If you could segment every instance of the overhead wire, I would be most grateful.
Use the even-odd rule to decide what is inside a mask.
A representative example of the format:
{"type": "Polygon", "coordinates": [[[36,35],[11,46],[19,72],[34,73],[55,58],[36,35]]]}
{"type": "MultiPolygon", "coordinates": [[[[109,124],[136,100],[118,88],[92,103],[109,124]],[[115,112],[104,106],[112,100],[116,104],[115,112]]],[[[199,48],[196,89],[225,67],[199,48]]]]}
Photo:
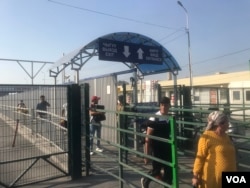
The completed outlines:
{"type": "Polygon", "coordinates": [[[205,60],[199,61],[193,64],[197,64],[206,63],[206,62],[215,60],[229,56],[237,54],[250,50],[250,48],[247,48],[233,52],[228,53],[226,54],[211,58],[205,60]]]}
{"type": "Polygon", "coordinates": [[[124,17],[119,16],[115,15],[102,12],[89,9],[77,6],[76,6],[69,4],[60,2],[53,0],[48,0],[49,2],[64,6],[76,9],[79,9],[80,10],[89,12],[102,15],[111,17],[123,20],[139,23],[147,25],[156,26],[154,27],[159,27],[172,30],[177,30],[179,29],[175,28],[165,26],[152,23],[148,22],[145,22],[138,20],[130,18],[124,17]]]}
{"type": "MultiPolygon", "coordinates": [[[[206,72],[202,72],[202,74],[194,74],[197,76],[208,74],[215,74],[213,73],[218,72],[217,69],[218,71],[218,67],[216,66],[212,67],[216,70],[214,71],[210,70],[206,72]]],[[[225,70],[233,69],[238,67],[246,65],[245,64],[245,62],[241,63],[238,63],[234,65],[228,66],[227,67],[225,70]]]]}
{"type": "MultiPolygon", "coordinates": [[[[63,6],[64,6],[89,12],[106,16],[112,17],[118,19],[134,22],[152,26],[157,27],[168,29],[175,30],[174,32],[159,40],[160,41],[162,41],[172,36],[178,32],[182,31],[186,31],[184,30],[179,28],[179,29],[156,24],[142,21],[130,18],[123,17],[115,15],[89,9],[77,6],[74,6],[74,5],[61,2],[54,0],[48,0],[49,2],[63,6]]],[[[207,62],[215,60],[229,56],[237,54],[250,50],[250,48],[246,48],[246,49],[239,50],[234,52],[232,52],[215,57],[200,61],[192,63],[194,65],[202,64],[207,62]]],[[[172,42],[177,39],[185,35],[186,34],[181,34],[183,35],[178,35],[178,36],[168,41],[163,43],[163,45],[172,42]]],[[[182,66],[182,68],[188,67],[188,64],[182,66]]],[[[237,65],[238,67],[238,64],[237,65]]]]}
{"type": "MultiPolygon", "coordinates": [[[[193,63],[193,65],[197,65],[209,62],[210,61],[212,61],[227,57],[238,54],[245,52],[250,50],[250,48],[247,48],[233,52],[228,53],[226,54],[211,58],[201,61],[199,61],[195,63],[193,63]]],[[[237,64],[229,66],[226,67],[227,71],[229,68],[238,67],[241,65],[246,65],[246,62],[240,63],[240,65],[237,61],[237,64]]],[[[211,72],[213,71],[210,71],[206,73],[212,73],[215,71],[211,72]]],[[[217,69],[218,68],[217,66],[213,67],[217,69]]],[[[188,66],[188,65],[189,64],[185,65],[188,66]]],[[[204,72],[203,73],[204,75],[204,72]]]]}

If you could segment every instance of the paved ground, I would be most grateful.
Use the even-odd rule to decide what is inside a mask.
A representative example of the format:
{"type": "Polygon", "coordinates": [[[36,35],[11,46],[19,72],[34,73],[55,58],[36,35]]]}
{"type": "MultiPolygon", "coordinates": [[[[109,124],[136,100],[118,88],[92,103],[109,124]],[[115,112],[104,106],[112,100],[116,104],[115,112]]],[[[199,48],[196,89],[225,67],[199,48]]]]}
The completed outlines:
{"type": "MultiPolygon", "coordinates": [[[[73,180],[72,181],[70,177],[66,177],[49,181],[38,183],[34,185],[24,186],[22,187],[29,188],[86,188],[116,188],[120,187],[117,179],[106,173],[101,171],[98,167],[100,167],[114,174],[118,174],[118,168],[117,164],[112,161],[117,158],[117,151],[112,150],[108,145],[103,147],[105,148],[103,155],[96,154],[91,157],[93,163],[91,172],[89,176],[85,176],[85,173],[83,171],[83,177],[77,180],[73,180]],[[109,157],[105,158],[104,155],[109,157]]],[[[193,157],[183,156],[180,155],[178,158],[179,168],[179,188],[191,188],[191,171],[193,163],[193,157]]],[[[134,187],[135,188],[141,188],[140,182],[141,176],[140,174],[128,169],[124,170],[124,178],[127,182],[124,183],[124,188],[134,187]]],[[[250,164],[249,159],[249,153],[246,152],[250,149],[249,139],[246,143],[246,139],[237,139],[238,145],[242,148],[246,148],[244,152],[240,151],[240,161],[246,164],[250,164]]],[[[129,165],[141,169],[145,172],[150,169],[151,165],[144,165],[142,158],[135,156],[129,156],[129,165]]],[[[11,145],[13,141],[13,137],[8,137],[9,141],[5,139],[5,142],[1,142],[0,146],[7,148],[6,143],[13,152],[11,145]]],[[[150,188],[160,188],[162,187],[153,182],[150,184],[150,188]]],[[[14,131],[10,129],[6,129],[5,131],[1,131],[0,134],[2,138],[4,137],[3,133],[12,132],[14,131]]],[[[250,170],[244,166],[243,166],[240,170],[250,170]]],[[[250,136],[249,131],[247,131],[245,136],[250,136]]],[[[5,155],[0,155],[0,160],[3,156],[5,155]]],[[[18,144],[14,147],[17,148],[18,144]]]]}
{"type": "MultiPolygon", "coordinates": [[[[109,175],[105,174],[95,174],[87,177],[84,177],[78,180],[72,180],[68,177],[63,178],[36,184],[37,185],[25,186],[25,188],[117,188],[119,187],[119,183],[116,179],[109,175]]],[[[137,185],[133,186],[138,188],[141,187],[140,184],[140,179],[131,178],[131,181],[135,184],[137,185]]],[[[180,183],[179,188],[190,188],[193,187],[189,184],[180,183]]],[[[186,177],[183,176],[182,179],[186,182],[190,182],[191,178],[190,176],[186,175],[186,177]]],[[[157,185],[157,184],[152,182],[150,185],[150,188],[159,188],[162,186],[157,185]]],[[[123,188],[128,188],[129,186],[125,184],[123,188]]]]}
{"type": "MultiPolygon", "coordinates": [[[[85,176],[84,171],[81,179],[72,181],[70,177],[66,177],[49,181],[37,183],[34,185],[22,186],[28,188],[67,188],[71,187],[76,188],[80,187],[99,188],[99,187],[104,188],[112,188],[120,187],[117,179],[110,175],[100,170],[99,167],[100,167],[106,170],[110,173],[117,175],[119,174],[119,170],[117,161],[114,163],[114,159],[118,160],[118,153],[113,149],[108,145],[104,146],[105,150],[102,155],[95,154],[91,158],[93,163],[91,172],[89,176],[85,176]]],[[[21,125],[18,130],[19,134],[18,134],[16,142],[15,147],[12,147],[13,139],[13,135],[15,130],[16,124],[9,126],[1,126],[1,131],[0,133],[1,137],[4,141],[0,143],[1,149],[5,149],[9,150],[1,153],[0,157],[1,161],[11,160],[11,159],[16,157],[16,153],[20,154],[23,153],[22,156],[29,157],[34,153],[38,153],[41,151],[35,149],[30,152],[23,149],[23,147],[28,148],[34,148],[29,146],[33,146],[37,142],[37,138],[29,137],[29,139],[21,139],[20,134],[24,129],[21,125]]],[[[124,182],[124,188],[132,187],[137,188],[141,187],[140,182],[142,175],[129,169],[124,169],[124,178],[126,182],[124,182]]],[[[134,156],[135,155],[127,157],[129,158],[128,164],[141,170],[146,173],[151,167],[151,165],[144,165],[142,157],[134,156]]],[[[190,178],[188,177],[192,174],[180,170],[180,186],[182,188],[190,187],[189,184],[190,178]]],[[[20,174],[14,174],[13,172],[19,173],[16,170],[12,171],[18,167],[12,166],[10,170],[12,173],[5,174],[6,178],[8,175],[8,181],[4,180],[3,182],[11,182],[20,174]]],[[[191,159],[183,157],[179,159],[184,169],[187,164],[191,164],[191,159]]],[[[31,171],[35,176],[35,174],[39,175],[43,170],[45,173],[45,169],[40,168],[36,168],[37,171],[31,171]]],[[[151,187],[157,188],[161,187],[152,181],[151,187]]],[[[5,123],[1,121],[1,125],[5,125],[5,123]]],[[[0,172],[2,178],[3,174],[0,172]]],[[[49,170],[47,173],[51,173],[49,170]]]]}
{"type": "MultiPolygon", "coordinates": [[[[86,188],[118,188],[119,184],[118,180],[111,176],[105,173],[98,170],[93,167],[93,170],[91,171],[91,175],[86,177],[84,173],[82,178],[78,180],[71,180],[70,177],[67,177],[51,181],[45,182],[30,186],[25,186],[28,188],[86,188]]],[[[192,176],[191,171],[193,163],[193,157],[183,156],[179,156],[178,161],[180,169],[179,170],[179,188],[192,188],[191,183],[191,178],[192,176]]],[[[126,180],[130,182],[135,188],[141,188],[140,181],[141,175],[130,171],[126,171],[126,180]]],[[[109,167],[109,170],[113,170],[117,167],[111,165],[110,161],[103,161],[99,155],[92,156],[92,161],[96,164],[105,167],[109,167]]],[[[244,162],[244,164],[250,164],[249,153],[240,152],[240,162],[244,162]]],[[[249,140],[247,143],[245,139],[239,139],[237,141],[241,148],[249,149],[250,147],[249,140]]],[[[141,165],[144,169],[145,165],[143,163],[141,158],[135,158],[132,160],[137,162],[134,164],[141,165]]],[[[155,183],[151,183],[150,188],[163,188],[155,183]]],[[[238,170],[245,171],[249,171],[249,169],[244,166],[240,166],[238,170]]],[[[125,183],[123,188],[129,188],[129,186],[125,183]]],[[[106,154],[111,151],[105,151],[106,154]]],[[[145,167],[150,169],[150,166],[145,167]]]]}
{"type": "MultiPolygon", "coordinates": [[[[70,177],[66,177],[50,181],[39,183],[35,185],[25,186],[25,188],[80,188],[84,187],[89,188],[116,188],[120,187],[117,179],[106,173],[98,170],[99,167],[103,168],[109,172],[109,173],[118,174],[118,166],[114,165],[109,158],[105,158],[101,155],[96,154],[91,157],[93,162],[92,169],[89,176],[85,176],[85,174],[83,171],[83,177],[78,180],[71,180],[70,177]]],[[[192,157],[182,156],[184,157],[179,157],[179,167],[180,165],[179,174],[179,188],[191,188],[190,182],[192,176],[190,172],[192,167],[193,159],[192,157]]],[[[128,182],[125,182],[123,187],[126,188],[132,187],[137,188],[141,188],[140,180],[142,176],[140,174],[128,169],[124,169],[124,179],[128,182]]],[[[144,169],[145,171],[151,168],[151,165],[144,165],[142,158],[136,156],[132,156],[128,162],[129,165],[135,167],[139,169],[144,169]]],[[[112,155],[117,155],[112,150],[112,152],[108,149],[106,149],[103,154],[112,158],[112,155]]],[[[150,183],[150,188],[161,188],[163,187],[154,182],[150,183]]]]}

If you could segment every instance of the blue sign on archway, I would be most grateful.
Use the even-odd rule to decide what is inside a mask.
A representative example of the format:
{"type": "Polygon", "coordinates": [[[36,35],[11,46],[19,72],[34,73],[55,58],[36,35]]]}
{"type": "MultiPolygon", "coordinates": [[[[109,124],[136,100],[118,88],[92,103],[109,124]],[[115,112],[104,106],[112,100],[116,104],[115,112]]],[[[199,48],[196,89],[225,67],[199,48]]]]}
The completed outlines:
{"type": "Polygon", "coordinates": [[[162,47],[156,46],[151,46],[140,44],[130,43],[104,39],[99,39],[99,59],[102,60],[112,61],[123,62],[127,62],[143,64],[161,64],[163,63],[162,52],[162,47]]]}

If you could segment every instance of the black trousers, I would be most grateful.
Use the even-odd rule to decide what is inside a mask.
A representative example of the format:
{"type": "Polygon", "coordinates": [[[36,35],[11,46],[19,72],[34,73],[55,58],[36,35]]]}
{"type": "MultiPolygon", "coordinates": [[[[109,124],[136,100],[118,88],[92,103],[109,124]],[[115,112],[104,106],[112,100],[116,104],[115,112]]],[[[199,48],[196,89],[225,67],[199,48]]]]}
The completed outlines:
{"type": "MultiPolygon", "coordinates": [[[[159,177],[161,177],[161,180],[171,185],[172,184],[173,176],[173,172],[172,167],[161,163],[162,162],[154,161],[153,159],[152,164],[152,170],[148,174],[156,178],[159,177]],[[161,171],[162,169],[164,172],[163,176],[162,176],[161,171]]],[[[153,148],[153,156],[160,159],[168,162],[172,162],[171,144],[165,144],[162,147],[158,145],[158,146],[153,148]]],[[[152,180],[148,178],[145,178],[145,181],[148,181],[148,183],[152,180]]]]}

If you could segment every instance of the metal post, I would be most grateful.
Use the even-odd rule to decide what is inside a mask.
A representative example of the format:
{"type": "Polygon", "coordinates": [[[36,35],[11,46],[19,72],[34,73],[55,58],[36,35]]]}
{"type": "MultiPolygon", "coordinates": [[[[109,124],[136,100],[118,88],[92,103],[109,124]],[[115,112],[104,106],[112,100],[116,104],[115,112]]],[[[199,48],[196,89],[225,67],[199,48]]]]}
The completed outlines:
{"type": "Polygon", "coordinates": [[[177,88],[177,74],[179,73],[176,72],[171,73],[173,74],[174,80],[174,106],[176,109],[178,105],[178,101],[176,100],[178,100],[177,93],[178,95],[177,88]]]}
{"type": "Polygon", "coordinates": [[[84,127],[84,129],[82,129],[86,132],[82,133],[85,137],[85,141],[86,149],[85,156],[86,176],[89,176],[89,172],[91,168],[90,163],[90,125],[89,108],[90,104],[89,103],[89,97],[90,99],[89,92],[89,87],[90,87],[88,83],[83,83],[85,84],[81,85],[81,99],[83,99],[83,101],[81,101],[82,109],[82,115],[83,123],[82,127],[84,127]]]}
{"type": "Polygon", "coordinates": [[[78,85],[79,83],[79,70],[76,70],[76,81],[75,81],[78,85]]]}
{"type": "Polygon", "coordinates": [[[137,90],[138,92],[137,87],[137,79],[138,81],[137,76],[137,70],[136,68],[133,74],[134,81],[133,94],[133,100],[134,104],[137,104],[138,102],[138,100],[137,93],[138,95],[137,90]]]}
{"type": "Polygon", "coordinates": [[[81,166],[82,162],[81,147],[81,99],[80,88],[77,84],[73,84],[68,86],[68,93],[67,91],[68,99],[67,97],[69,113],[68,114],[68,135],[69,141],[68,145],[69,151],[69,170],[72,180],[74,180],[78,179],[82,177],[82,171],[81,166]]]}
{"type": "Polygon", "coordinates": [[[190,38],[189,25],[189,18],[187,10],[180,1],[177,1],[178,5],[179,5],[184,9],[186,16],[186,31],[188,38],[188,51],[189,67],[189,76],[190,80],[191,96],[191,101],[193,101],[194,97],[193,81],[192,71],[191,56],[190,38]]]}
{"type": "Polygon", "coordinates": [[[178,168],[177,151],[177,143],[175,142],[177,139],[176,131],[177,127],[176,125],[176,121],[174,117],[171,117],[170,120],[170,129],[171,137],[170,141],[172,142],[171,145],[171,151],[172,157],[170,158],[172,158],[170,162],[173,164],[172,170],[173,178],[173,187],[178,188],[179,188],[179,183],[178,172],[178,168]]]}

